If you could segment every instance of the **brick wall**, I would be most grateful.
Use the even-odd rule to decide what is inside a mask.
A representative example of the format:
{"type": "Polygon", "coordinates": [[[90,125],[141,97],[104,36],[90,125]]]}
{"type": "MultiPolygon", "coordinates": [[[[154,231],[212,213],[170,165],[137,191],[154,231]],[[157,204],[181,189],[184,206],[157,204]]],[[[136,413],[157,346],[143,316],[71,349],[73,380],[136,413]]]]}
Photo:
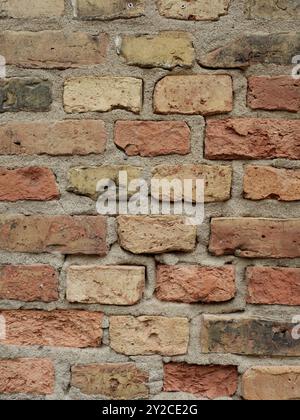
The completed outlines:
{"type": "Polygon", "coordinates": [[[300,80],[292,79],[292,58],[300,53],[299,0],[287,0],[281,8],[276,0],[123,0],[0,0],[0,53],[7,61],[7,77],[0,80],[0,326],[7,326],[0,336],[0,399],[169,398],[300,399],[300,340],[296,340],[294,318],[299,315],[300,295],[300,80]],[[182,217],[160,216],[102,216],[96,212],[96,180],[115,177],[121,168],[131,177],[205,177],[205,221],[200,227],[187,226],[182,217]]]}

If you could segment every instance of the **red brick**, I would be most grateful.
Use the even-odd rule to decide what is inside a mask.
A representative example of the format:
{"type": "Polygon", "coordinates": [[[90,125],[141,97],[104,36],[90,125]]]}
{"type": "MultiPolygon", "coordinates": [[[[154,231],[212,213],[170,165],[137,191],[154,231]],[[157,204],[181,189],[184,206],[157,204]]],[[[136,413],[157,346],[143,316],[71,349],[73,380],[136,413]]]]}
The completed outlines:
{"type": "Polygon", "coordinates": [[[300,257],[300,219],[286,219],[240,218],[217,218],[212,220],[211,227],[211,236],[209,249],[213,254],[218,256],[225,255],[234,255],[245,258],[296,258],[300,257]]]}
{"type": "Polygon", "coordinates": [[[61,196],[60,195],[56,182],[55,176],[51,170],[47,168],[33,167],[25,167],[27,168],[10,169],[4,168],[0,168],[0,201],[9,201],[14,202],[20,200],[34,200],[39,201],[57,199],[61,196]]]}
{"type": "Polygon", "coordinates": [[[0,147],[0,155],[36,155],[46,154],[54,156],[65,155],[76,155],[101,154],[105,151],[107,139],[107,135],[104,122],[97,120],[68,120],[52,122],[45,121],[25,122],[9,122],[0,124],[0,136],[1,140],[0,147]]]}
{"type": "Polygon", "coordinates": [[[50,359],[33,359],[25,358],[27,359],[0,360],[0,393],[3,394],[19,394],[17,393],[36,395],[45,395],[52,394],[54,390],[55,373],[53,363],[50,359]]]}
{"type": "Polygon", "coordinates": [[[102,336],[102,320],[103,316],[101,313],[70,310],[66,311],[60,310],[51,311],[25,310],[13,310],[11,311],[4,311],[0,313],[5,318],[6,332],[6,338],[0,340],[0,344],[6,345],[29,346],[71,347],[77,348],[100,347],[102,336]]]}
{"type": "Polygon", "coordinates": [[[105,255],[108,250],[106,242],[106,221],[105,217],[99,216],[53,216],[39,215],[35,216],[7,215],[0,215],[0,249],[12,252],[37,253],[42,253],[49,252],[67,254],[82,254],[105,255]]]}
{"type": "Polygon", "coordinates": [[[115,128],[115,144],[122,149],[123,149],[128,156],[135,156],[150,157],[173,154],[186,155],[191,151],[190,139],[191,135],[190,129],[187,123],[180,121],[117,121],[115,128]]]}
{"type": "Polygon", "coordinates": [[[245,170],[244,183],[244,197],[251,200],[276,199],[282,201],[295,201],[300,200],[300,170],[290,170],[281,168],[258,166],[247,166],[245,170]]]}
{"type": "Polygon", "coordinates": [[[16,300],[30,302],[36,301],[51,302],[57,300],[59,296],[58,293],[58,273],[51,267],[46,265],[18,266],[8,265],[0,267],[0,299],[16,300]]]}
{"type": "Polygon", "coordinates": [[[205,267],[184,265],[180,266],[170,266],[160,265],[157,269],[157,274],[156,295],[158,299],[163,301],[191,303],[201,302],[206,303],[225,302],[234,298],[236,290],[235,283],[235,270],[233,266],[215,267],[205,267]]]}
{"type": "Polygon", "coordinates": [[[300,159],[300,120],[282,120],[247,118],[233,118],[235,119],[217,120],[211,120],[207,122],[205,153],[207,159],[225,160],[240,159],[273,159],[277,158],[300,159]]]}
{"type": "Polygon", "coordinates": [[[272,111],[278,110],[294,112],[300,112],[300,80],[296,80],[291,77],[283,76],[278,77],[250,77],[248,81],[248,105],[253,109],[260,109],[272,111]]]}
{"type": "Polygon", "coordinates": [[[300,305],[300,268],[263,267],[249,267],[246,272],[248,288],[248,296],[247,300],[250,304],[281,305],[286,305],[295,306],[300,305]]]}
{"type": "Polygon", "coordinates": [[[238,384],[238,375],[237,368],[232,366],[212,366],[191,365],[184,363],[169,363],[164,366],[164,392],[185,392],[193,394],[199,397],[205,397],[210,399],[224,397],[231,397],[236,393],[238,384]]]}

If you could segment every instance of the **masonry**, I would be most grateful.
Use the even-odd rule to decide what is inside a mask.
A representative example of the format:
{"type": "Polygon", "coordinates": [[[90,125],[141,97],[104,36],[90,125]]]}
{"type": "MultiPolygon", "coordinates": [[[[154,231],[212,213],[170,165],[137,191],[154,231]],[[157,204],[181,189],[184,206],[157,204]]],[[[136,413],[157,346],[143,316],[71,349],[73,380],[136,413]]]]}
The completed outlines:
{"type": "Polygon", "coordinates": [[[293,333],[300,303],[300,80],[292,77],[292,58],[300,54],[299,0],[286,0],[281,8],[276,0],[137,0],[130,2],[119,0],[0,0],[0,54],[6,58],[6,79],[0,79],[0,313],[6,334],[0,333],[0,399],[248,399],[300,399],[300,342],[293,333]],[[115,180],[121,168],[130,177],[205,178],[205,222],[199,226],[187,226],[182,216],[104,216],[96,213],[96,180],[100,177],[115,180]]]}

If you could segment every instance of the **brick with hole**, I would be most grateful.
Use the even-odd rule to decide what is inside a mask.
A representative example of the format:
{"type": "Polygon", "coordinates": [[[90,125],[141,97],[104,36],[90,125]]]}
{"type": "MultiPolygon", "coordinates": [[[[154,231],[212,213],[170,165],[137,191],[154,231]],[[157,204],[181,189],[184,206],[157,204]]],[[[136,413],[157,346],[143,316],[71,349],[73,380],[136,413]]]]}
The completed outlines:
{"type": "Polygon", "coordinates": [[[76,348],[81,348],[100,347],[102,338],[102,325],[103,313],[91,312],[76,310],[56,310],[52,311],[32,310],[12,310],[10,311],[1,311],[0,314],[4,319],[5,325],[5,338],[0,338],[0,344],[4,345],[25,346],[71,347],[76,348]]]}
{"type": "Polygon", "coordinates": [[[16,202],[22,200],[30,200],[43,201],[59,199],[60,193],[56,181],[55,174],[49,168],[35,167],[31,167],[12,169],[0,167],[0,201],[16,202]]]}
{"type": "Polygon", "coordinates": [[[17,359],[4,359],[0,360],[0,394],[28,394],[37,396],[40,395],[49,395],[54,393],[55,383],[55,371],[53,362],[49,359],[27,358],[20,359],[16,358],[17,359]]]}
{"type": "Polygon", "coordinates": [[[157,7],[160,14],[165,17],[169,18],[181,20],[198,21],[214,21],[219,20],[220,17],[228,14],[229,4],[230,6],[230,0],[160,0],[156,0],[157,7]]]}
{"type": "Polygon", "coordinates": [[[256,267],[248,267],[246,273],[246,277],[248,288],[248,293],[247,302],[251,304],[260,305],[277,305],[300,306],[300,268],[276,267],[267,267],[260,266],[256,267]]]}
{"type": "Polygon", "coordinates": [[[0,249],[11,252],[36,253],[82,254],[95,255],[99,255],[103,256],[107,254],[108,248],[106,241],[106,218],[102,216],[72,216],[66,215],[58,216],[36,215],[28,216],[18,215],[2,214],[0,217],[0,249]]]}
{"type": "Polygon", "coordinates": [[[187,351],[189,340],[189,323],[187,318],[171,318],[160,316],[142,316],[138,317],[130,316],[112,316],[110,319],[110,345],[112,349],[118,353],[132,356],[139,355],[152,355],[156,354],[166,356],[184,355],[187,351]]]}
{"type": "Polygon", "coordinates": [[[279,320],[278,321],[260,317],[247,317],[247,315],[237,316],[231,314],[222,316],[208,315],[204,316],[201,327],[201,351],[204,353],[215,353],[244,355],[266,357],[296,357],[300,356],[300,341],[294,339],[294,333],[296,325],[292,321],[291,317],[279,320]]]}
{"type": "Polygon", "coordinates": [[[59,283],[59,279],[58,272],[53,267],[46,265],[4,265],[0,267],[0,299],[5,300],[17,300],[25,302],[33,302],[37,301],[46,302],[52,302],[58,300],[59,295],[58,291],[59,283]]]}
{"type": "Polygon", "coordinates": [[[145,0],[76,0],[75,14],[78,18],[86,20],[105,20],[124,19],[137,18],[144,15],[145,11],[145,0]]]}
{"type": "Polygon", "coordinates": [[[134,156],[151,157],[175,154],[185,155],[191,152],[191,131],[187,123],[182,121],[117,121],[115,125],[115,144],[125,152],[129,156],[134,156]]]}
{"type": "Polygon", "coordinates": [[[145,267],[131,266],[70,266],[67,271],[67,300],[70,302],[94,304],[96,303],[110,305],[128,306],[137,304],[142,298],[145,287],[145,267]]]}
{"type": "Polygon", "coordinates": [[[67,155],[69,156],[78,155],[103,154],[106,148],[107,138],[107,133],[104,122],[100,120],[92,120],[86,119],[84,120],[76,120],[54,121],[39,120],[34,122],[7,122],[0,124],[0,135],[1,139],[0,150],[0,155],[38,155],[61,156],[67,155]]]}
{"type": "Polygon", "coordinates": [[[217,256],[226,255],[233,255],[244,258],[272,258],[276,259],[283,258],[291,259],[300,257],[300,219],[282,219],[252,218],[213,218],[211,222],[211,235],[209,249],[212,254],[217,256]]]}
{"type": "Polygon", "coordinates": [[[191,394],[193,394],[199,398],[207,398],[211,399],[225,397],[231,397],[236,393],[238,385],[238,375],[237,368],[233,366],[201,365],[196,365],[184,363],[176,363],[172,362],[164,365],[164,392],[185,392],[191,394]]]}
{"type": "Polygon", "coordinates": [[[233,118],[224,120],[207,120],[205,144],[205,155],[207,159],[216,160],[223,160],[244,159],[246,160],[259,159],[269,160],[278,158],[296,160],[300,159],[300,120],[278,119],[246,118],[233,118]]]}
{"type": "Polygon", "coordinates": [[[105,60],[106,52],[108,44],[108,36],[105,34],[93,35],[83,32],[69,32],[45,30],[40,32],[20,31],[7,31],[0,33],[1,54],[5,56],[7,65],[15,65],[19,67],[30,68],[60,69],[73,68],[102,64],[105,60]]]}
{"type": "Polygon", "coordinates": [[[135,365],[131,363],[116,363],[112,364],[108,363],[106,364],[80,365],[76,365],[72,367],[72,375],[71,384],[80,390],[83,394],[90,395],[100,395],[119,400],[138,399],[144,399],[149,397],[149,391],[148,387],[149,375],[144,371],[140,369],[135,365]]]}
{"type": "Polygon", "coordinates": [[[273,77],[265,76],[253,76],[248,79],[248,91],[247,102],[249,107],[255,110],[280,111],[286,111],[296,113],[300,111],[300,81],[288,76],[277,76],[273,77]]]}
{"type": "Polygon", "coordinates": [[[158,265],[156,275],[156,295],[159,300],[170,302],[195,303],[199,302],[206,303],[214,303],[227,302],[234,298],[236,290],[235,281],[235,269],[233,266],[215,267],[203,267],[195,265],[182,265],[176,266],[158,265]]]}

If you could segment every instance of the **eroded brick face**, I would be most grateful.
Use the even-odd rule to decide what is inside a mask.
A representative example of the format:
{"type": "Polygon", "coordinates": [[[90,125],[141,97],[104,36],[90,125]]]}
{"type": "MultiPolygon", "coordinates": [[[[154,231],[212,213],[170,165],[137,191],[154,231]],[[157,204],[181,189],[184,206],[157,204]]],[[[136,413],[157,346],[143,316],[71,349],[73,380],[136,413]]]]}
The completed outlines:
{"type": "Polygon", "coordinates": [[[0,0],[0,399],[85,400],[169,400],[174,401],[212,399],[255,400],[299,400],[300,320],[297,309],[300,304],[300,57],[300,0],[0,0]]]}

